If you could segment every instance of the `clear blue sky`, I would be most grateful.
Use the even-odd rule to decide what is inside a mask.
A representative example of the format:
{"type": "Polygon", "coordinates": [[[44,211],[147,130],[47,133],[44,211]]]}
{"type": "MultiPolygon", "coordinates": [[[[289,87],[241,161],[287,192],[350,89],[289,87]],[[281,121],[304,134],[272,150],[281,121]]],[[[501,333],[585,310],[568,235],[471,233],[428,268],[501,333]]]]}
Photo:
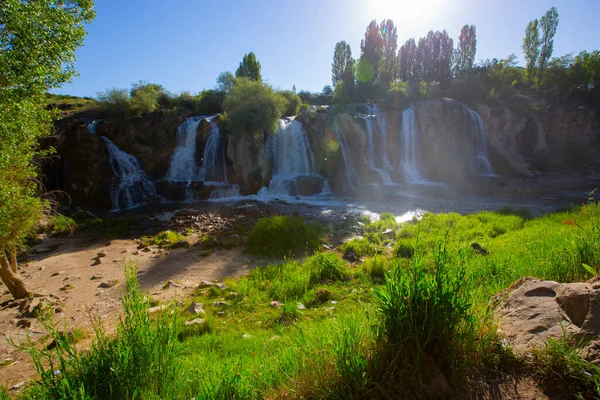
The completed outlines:
{"type": "Polygon", "coordinates": [[[514,52],[523,65],[521,42],[528,21],[543,15],[553,4],[559,10],[560,22],[555,39],[554,56],[585,50],[600,49],[600,0],[304,0],[300,1],[274,0],[96,0],[96,19],[88,27],[88,34],[84,47],[78,50],[76,67],[80,75],[56,93],[95,97],[98,92],[111,87],[126,88],[140,80],[161,84],[173,93],[188,90],[194,94],[204,89],[212,88],[219,73],[228,70],[234,72],[245,52],[254,51],[262,66],[262,78],[278,88],[318,91],[331,82],[331,63],[335,43],[343,39],[350,43],[354,58],[360,55],[360,42],[371,19],[392,18],[398,28],[399,45],[411,37],[423,37],[430,30],[446,30],[455,41],[464,23],[475,24],[477,28],[477,59],[502,58],[514,52]]]}

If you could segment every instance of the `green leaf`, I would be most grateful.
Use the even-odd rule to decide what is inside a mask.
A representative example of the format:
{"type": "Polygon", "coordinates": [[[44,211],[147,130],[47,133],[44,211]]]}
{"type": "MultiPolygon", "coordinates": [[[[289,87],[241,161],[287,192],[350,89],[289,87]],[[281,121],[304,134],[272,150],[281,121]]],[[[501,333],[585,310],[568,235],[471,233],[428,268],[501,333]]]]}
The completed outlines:
{"type": "Polygon", "coordinates": [[[590,266],[590,265],[583,263],[582,262],[582,267],[588,272],[593,275],[597,274],[596,273],[595,269],[590,266]]]}

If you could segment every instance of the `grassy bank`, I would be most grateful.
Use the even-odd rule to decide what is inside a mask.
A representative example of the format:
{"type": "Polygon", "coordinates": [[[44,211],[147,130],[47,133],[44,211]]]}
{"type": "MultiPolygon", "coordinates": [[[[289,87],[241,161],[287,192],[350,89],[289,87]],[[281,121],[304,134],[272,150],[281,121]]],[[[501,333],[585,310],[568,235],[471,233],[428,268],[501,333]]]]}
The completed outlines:
{"type": "MultiPolygon", "coordinates": [[[[561,372],[569,376],[569,390],[587,395],[597,395],[595,382],[600,382],[600,371],[581,367],[575,352],[557,342],[536,356],[535,361],[519,360],[501,341],[488,310],[490,298],[524,275],[564,282],[587,280],[600,268],[600,208],[594,202],[574,210],[533,219],[521,211],[507,209],[464,216],[456,214],[426,214],[422,220],[398,225],[390,214],[373,223],[362,222],[363,237],[334,249],[252,270],[248,277],[224,281],[226,287],[200,287],[184,306],[169,305],[160,316],[148,317],[149,300],[138,288],[133,267],[128,267],[127,291],[124,298],[124,317],[114,336],[107,336],[98,325],[96,344],[88,351],[76,351],[68,341],[48,352],[29,347],[42,380],[30,388],[23,398],[188,398],[204,399],[313,398],[428,398],[442,375],[456,393],[468,389],[467,381],[495,373],[510,374],[514,365],[532,375],[546,372],[552,384],[561,383],[561,372]],[[192,315],[186,311],[192,302],[202,303],[204,314],[192,315]],[[357,260],[351,263],[341,259],[351,251],[357,260]],[[204,322],[188,325],[184,324],[199,317],[204,322]]],[[[294,229],[286,229],[287,220],[278,219],[259,223],[250,251],[267,246],[268,229],[293,235],[294,229]]],[[[315,230],[306,227],[307,238],[277,253],[290,255],[296,248],[317,249],[315,230]]],[[[288,220],[296,227],[298,220],[288,220]]]]}

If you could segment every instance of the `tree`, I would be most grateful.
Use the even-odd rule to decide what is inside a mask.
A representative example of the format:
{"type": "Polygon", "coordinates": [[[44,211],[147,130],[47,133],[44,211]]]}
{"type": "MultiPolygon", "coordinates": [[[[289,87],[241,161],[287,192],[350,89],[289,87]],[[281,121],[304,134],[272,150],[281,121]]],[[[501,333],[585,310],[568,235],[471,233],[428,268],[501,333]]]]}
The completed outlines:
{"type": "Polygon", "coordinates": [[[542,80],[542,76],[552,55],[553,51],[554,36],[555,36],[559,21],[559,16],[556,8],[552,7],[541,17],[539,25],[542,33],[540,42],[541,44],[538,61],[538,72],[540,81],[542,80]]]}
{"type": "Polygon", "coordinates": [[[45,95],[49,89],[56,88],[69,81],[74,74],[75,50],[82,45],[86,33],[83,25],[92,21],[94,17],[92,0],[3,0],[0,4],[0,95],[0,277],[14,298],[22,298],[32,295],[18,275],[16,252],[25,237],[34,227],[47,204],[37,196],[37,168],[32,161],[41,154],[38,150],[38,138],[50,133],[53,113],[45,109],[45,95]]]}
{"type": "Polygon", "coordinates": [[[382,57],[383,41],[379,27],[375,19],[368,26],[365,33],[365,37],[361,42],[361,55],[359,63],[363,65],[362,69],[369,68],[373,73],[369,76],[364,76],[365,81],[372,82],[377,81],[380,62],[382,57]],[[368,63],[368,67],[364,66],[368,63]]]}
{"type": "Polygon", "coordinates": [[[347,69],[349,64],[352,60],[352,54],[350,45],[343,41],[339,41],[341,42],[336,43],[333,57],[332,68],[332,86],[335,87],[338,81],[342,80],[344,73],[347,69]]]}
{"type": "Polygon", "coordinates": [[[254,53],[250,52],[244,56],[242,61],[239,67],[236,71],[235,77],[245,77],[255,81],[260,81],[262,80],[260,71],[261,67],[260,63],[258,62],[254,53]]]}
{"type": "Polygon", "coordinates": [[[227,115],[226,119],[230,133],[234,134],[251,135],[256,138],[262,137],[266,134],[273,134],[277,129],[279,120],[283,114],[288,101],[279,94],[275,93],[271,87],[260,82],[244,77],[236,79],[232,90],[226,95],[224,103],[224,109],[227,115]]]}
{"type": "Polygon", "coordinates": [[[386,89],[392,81],[397,77],[397,29],[394,25],[394,23],[390,18],[381,22],[380,26],[380,30],[382,42],[381,59],[379,67],[378,78],[386,89]]]}
{"type": "Polygon", "coordinates": [[[538,20],[534,19],[533,21],[530,21],[526,28],[525,35],[522,46],[523,51],[525,55],[527,75],[530,84],[533,83],[540,53],[540,42],[538,26],[538,20]]]}
{"type": "Polygon", "coordinates": [[[401,47],[398,53],[398,60],[399,78],[404,81],[413,81],[417,80],[418,75],[417,66],[417,46],[414,39],[412,37],[401,47]]]}
{"type": "Polygon", "coordinates": [[[287,91],[283,91],[277,92],[286,99],[286,103],[283,115],[287,117],[298,115],[297,114],[302,103],[302,100],[295,92],[286,90],[287,91]]]}
{"type": "Polygon", "coordinates": [[[225,71],[220,73],[217,79],[216,90],[220,91],[221,92],[226,93],[230,92],[233,87],[235,79],[235,77],[232,73],[228,71],[225,71]]]}
{"type": "Polygon", "coordinates": [[[477,42],[476,37],[476,29],[474,25],[467,25],[469,24],[463,26],[459,38],[459,42],[455,54],[455,69],[458,74],[469,71],[473,68],[476,52],[476,46],[477,42]]]}

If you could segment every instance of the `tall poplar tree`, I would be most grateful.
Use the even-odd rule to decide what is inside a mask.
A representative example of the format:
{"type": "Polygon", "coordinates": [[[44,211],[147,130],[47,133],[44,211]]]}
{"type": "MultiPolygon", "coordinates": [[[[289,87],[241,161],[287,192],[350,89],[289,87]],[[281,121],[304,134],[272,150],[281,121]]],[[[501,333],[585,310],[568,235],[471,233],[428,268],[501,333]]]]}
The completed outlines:
{"type": "Polygon", "coordinates": [[[470,25],[466,24],[461,30],[455,56],[455,71],[459,74],[463,72],[471,70],[473,67],[475,59],[477,42],[476,37],[476,29],[475,25],[470,25]]]}
{"type": "Polygon", "coordinates": [[[254,53],[250,52],[244,56],[242,61],[236,71],[236,77],[245,77],[251,80],[256,81],[261,81],[261,66],[259,62],[258,62],[254,53]]]}
{"type": "Polygon", "coordinates": [[[332,85],[335,89],[337,82],[343,80],[343,76],[349,65],[352,61],[352,54],[350,45],[344,41],[341,41],[336,44],[333,57],[332,68],[332,85]]]}
{"type": "Polygon", "coordinates": [[[530,21],[526,28],[525,35],[522,46],[526,61],[526,65],[527,77],[531,85],[533,83],[536,73],[536,69],[538,64],[538,60],[540,53],[540,42],[538,26],[538,20],[534,19],[533,21],[530,21]]]}
{"type": "Polygon", "coordinates": [[[397,41],[397,30],[392,19],[382,20],[380,27],[380,31],[382,40],[381,61],[380,61],[378,78],[385,88],[397,77],[397,50],[398,46],[397,41]]]}
{"type": "Polygon", "coordinates": [[[552,7],[541,17],[539,25],[541,32],[541,44],[538,61],[538,69],[540,82],[553,52],[553,45],[554,41],[553,39],[556,33],[559,21],[559,16],[556,8],[552,7]]]}

